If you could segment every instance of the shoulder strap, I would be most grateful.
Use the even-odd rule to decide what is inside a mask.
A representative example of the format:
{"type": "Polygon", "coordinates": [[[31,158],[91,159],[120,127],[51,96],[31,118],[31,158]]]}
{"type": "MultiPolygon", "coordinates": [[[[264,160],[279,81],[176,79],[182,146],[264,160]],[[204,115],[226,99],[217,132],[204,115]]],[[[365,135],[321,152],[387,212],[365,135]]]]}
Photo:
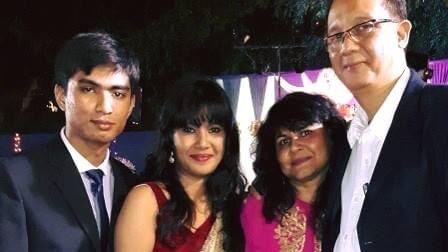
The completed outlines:
{"type": "Polygon", "coordinates": [[[157,201],[158,206],[160,207],[164,205],[166,203],[167,199],[163,191],[162,190],[156,183],[152,182],[148,182],[147,184],[148,184],[154,193],[157,201]]]}

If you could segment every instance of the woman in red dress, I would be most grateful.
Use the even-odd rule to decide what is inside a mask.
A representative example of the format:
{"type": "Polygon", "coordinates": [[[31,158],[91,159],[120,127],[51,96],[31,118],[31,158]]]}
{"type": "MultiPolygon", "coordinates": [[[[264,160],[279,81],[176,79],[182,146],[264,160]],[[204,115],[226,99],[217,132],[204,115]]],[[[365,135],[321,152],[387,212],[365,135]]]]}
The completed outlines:
{"type": "Polygon", "coordinates": [[[117,222],[115,240],[115,251],[121,252],[158,251],[239,251],[243,243],[239,217],[240,204],[246,181],[239,170],[239,146],[238,131],[229,101],[223,89],[213,81],[205,80],[197,80],[190,83],[179,85],[165,103],[160,116],[160,132],[158,148],[154,156],[153,162],[149,162],[147,169],[151,182],[136,186],[128,195],[117,222]]]}

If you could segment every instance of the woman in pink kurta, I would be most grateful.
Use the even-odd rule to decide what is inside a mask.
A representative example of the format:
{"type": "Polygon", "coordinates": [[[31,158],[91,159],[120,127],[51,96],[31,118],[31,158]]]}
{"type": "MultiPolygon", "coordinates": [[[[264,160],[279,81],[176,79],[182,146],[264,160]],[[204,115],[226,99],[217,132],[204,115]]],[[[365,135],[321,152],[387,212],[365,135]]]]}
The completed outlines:
{"type": "Polygon", "coordinates": [[[243,205],[241,215],[241,222],[245,237],[245,251],[252,252],[321,252],[321,243],[323,208],[327,193],[322,185],[325,181],[328,171],[328,166],[332,148],[345,138],[345,122],[339,114],[332,102],[323,96],[303,93],[293,93],[286,96],[271,108],[266,119],[257,133],[257,145],[255,155],[254,168],[256,176],[250,192],[243,205]]]}

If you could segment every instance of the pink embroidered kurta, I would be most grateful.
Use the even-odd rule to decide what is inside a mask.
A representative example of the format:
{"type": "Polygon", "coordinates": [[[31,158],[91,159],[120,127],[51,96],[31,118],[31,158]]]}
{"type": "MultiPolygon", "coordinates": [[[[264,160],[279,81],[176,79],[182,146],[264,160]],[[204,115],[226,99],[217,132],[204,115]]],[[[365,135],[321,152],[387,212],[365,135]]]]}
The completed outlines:
{"type": "Polygon", "coordinates": [[[314,228],[314,223],[312,217],[312,205],[297,199],[294,206],[287,212],[281,221],[275,220],[268,224],[263,216],[262,209],[263,200],[256,198],[253,194],[249,194],[243,206],[241,216],[241,220],[246,242],[244,251],[251,252],[255,251],[260,252],[274,252],[278,251],[285,252],[317,252],[321,251],[321,244],[316,238],[314,228]]]}

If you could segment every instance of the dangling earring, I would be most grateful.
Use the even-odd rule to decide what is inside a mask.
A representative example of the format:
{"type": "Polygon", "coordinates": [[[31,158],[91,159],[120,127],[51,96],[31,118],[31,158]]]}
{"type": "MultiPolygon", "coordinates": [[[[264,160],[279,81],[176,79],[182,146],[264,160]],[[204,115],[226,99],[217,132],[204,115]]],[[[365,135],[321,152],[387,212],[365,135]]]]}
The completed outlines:
{"type": "Polygon", "coordinates": [[[169,163],[174,164],[175,160],[174,158],[174,154],[171,150],[170,156],[168,160],[169,163]]]}

